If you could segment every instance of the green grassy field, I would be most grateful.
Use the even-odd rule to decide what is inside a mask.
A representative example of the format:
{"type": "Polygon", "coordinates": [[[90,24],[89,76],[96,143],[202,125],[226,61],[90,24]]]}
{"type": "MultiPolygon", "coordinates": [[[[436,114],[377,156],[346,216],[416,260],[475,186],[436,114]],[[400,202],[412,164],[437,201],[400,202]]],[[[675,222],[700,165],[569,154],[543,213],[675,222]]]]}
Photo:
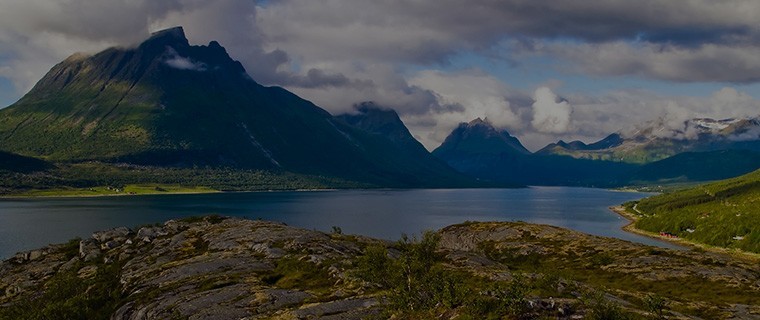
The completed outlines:
{"type": "Polygon", "coordinates": [[[735,178],[711,183],[660,195],[625,204],[627,210],[639,217],[635,225],[639,229],[654,232],[667,232],[688,240],[713,246],[760,253],[760,170],[735,178]]]}
{"type": "Polygon", "coordinates": [[[12,196],[31,197],[67,197],[129,195],[169,194],[174,193],[211,193],[220,191],[208,187],[200,186],[166,185],[168,184],[133,184],[127,185],[122,188],[117,188],[105,186],[101,186],[88,188],[59,188],[35,190],[30,190],[14,194],[12,196]]]}

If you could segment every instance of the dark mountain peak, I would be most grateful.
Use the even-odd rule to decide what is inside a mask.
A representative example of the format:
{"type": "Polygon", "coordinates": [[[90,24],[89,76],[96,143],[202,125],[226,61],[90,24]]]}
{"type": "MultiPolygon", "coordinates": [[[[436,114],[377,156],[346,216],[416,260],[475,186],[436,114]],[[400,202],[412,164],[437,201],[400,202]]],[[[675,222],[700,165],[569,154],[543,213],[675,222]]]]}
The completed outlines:
{"type": "Polygon", "coordinates": [[[339,115],[337,118],[351,125],[374,134],[381,135],[400,145],[427,153],[423,146],[413,137],[396,112],[392,109],[384,107],[373,102],[372,101],[359,103],[354,106],[356,113],[339,115]]]}
{"type": "Polygon", "coordinates": [[[361,102],[353,106],[358,115],[364,116],[361,118],[370,119],[374,122],[392,123],[396,125],[400,124],[403,125],[397,112],[392,109],[379,105],[371,101],[366,102],[361,102]]]}
{"type": "Polygon", "coordinates": [[[499,129],[494,126],[488,119],[489,118],[481,119],[479,117],[467,123],[461,122],[456,130],[461,130],[469,135],[480,135],[485,137],[492,136],[500,136],[504,137],[515,138],[505,129],[499,129]]]}
{"type": "Polygon", "coordinates": [[[493,128],[495,129],[488,119],[487,118],[483,119],[482,120],[479,116],[478,118],[474,119],[468,123],[463,123],[460,125],[465,125],[469,127],[481,126],[493,128]]]}
{"type": "Polygon", "coordinates": [[[612,148],[620,145],[625,141],[619,133],[612,133],[603,139],[594,143],[588,145],[589,150],[598,150],[612,148]]]}
{"type": "Polygon", "coordinates": [[[363,113],[374,112],[389,112],[395,114],[397,113],[393,110],[385,107],[378,104],[373,101],[364,101],[366,102],[361,102],[354,105],[354,109],[359,112],[363,113]]]}
{"type": "Polygon", "coordinates": [[[506,129],[498,130],[486,119],[477,118],[467,123],[460,123],[445,140],[433,153],[440,157],[444,158],[449,156],[449,154],[528,154],[530,153],[520,142],[516,137],[510,135],[506,129]]]}
{"type": "Polygon", "coordinates": [[[588,145],[581,141],[577,140],[572,141],[568,143],[562,140],[559,140],[556,145],[570,150],[584,150],[588,148],[588,145]]]}
{"type": "Polygon", "coordinates": [[[145,41],[141,45],[156,43],[166,45],[172,45],[189,46],[189,42],[185,35],[184,30],[181,26],[176,26],[178,27],[174,27],[157,31],[152,33],[150,37],[145,41]]]}
{"type": "Polygon", "coordinates": [[[353,105],[356,113],[352,114],[346,114],[337,116],[350,124],[374,131],[383,127],[401,127],[406,128],[398,115],[394,110],[378,105],[373,102],[369,101],[353,105]]]}
{"type": "Polygon", "coordinates": [[[215,53],[213,54],[220,55],[229,56],[229,55],[224,47],[216,41],[212,41],[208,44],[207,48],[211,50],[208,51],[215,53]]]}

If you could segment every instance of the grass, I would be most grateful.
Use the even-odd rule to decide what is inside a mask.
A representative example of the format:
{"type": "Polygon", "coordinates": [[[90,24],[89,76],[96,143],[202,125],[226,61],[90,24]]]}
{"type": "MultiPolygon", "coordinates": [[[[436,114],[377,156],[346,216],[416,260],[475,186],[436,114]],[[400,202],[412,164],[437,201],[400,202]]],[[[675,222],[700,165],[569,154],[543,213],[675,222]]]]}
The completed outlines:
{"type": "Polygon", "coordinates": [[[425,232],[421,238],[402,237],[392,248],[400,252],[398,257],[391,258],[388,249],[381,245],[371,245],[365,248],[364,254],[358,258],[356,274],[364,280],[378,285],[382,296],[388,303],[385,308],[383,316],[401,319],[438,319],[440,314],[456,310],[463,316],[457,319],[497,319],[523,317],[528,311],[527,294],[537,286],[519,275],[510,281],[493,281],[450,266],[444,256],[436,250],[441,236],[432,232],[425,232]]]}
{"type": "Polygon", "coordinates": [[[44,287],[39,289],[39,295],[32,294],[22,299],[16,299],[21,302],[0,309],[0,320],[15,319],[109,319],[123,297],[119,280],[122,265],[117,263],[108,265],[100,263],[92,264],[98,267],[93,277],[83,279],[78,276],[77,271],[86,264],[80,262],[75,268],[58,272],[45,282],[44,287]]]}
{"type": "Polygon", "coordinates": [[[185,193],[211,193],[220,191],[204,186],[189,186],[162,184],[132,184],[122,187],[118,187],[102,186],[86,188],[62,188],[35,190],[31,190],[13,194],[13,196],[26,197],[76,197],[99,196],[130,195],[178,194],[185,193]]]}
{"type": "MultiPolygon", "coordinates": [[[[488,258],[508,266],[511,271],[528,274],[541,274],[549,278],[561,278],[567,283],[575,282],[587,287],[612,293],[629,295],[635,301],[640,300],[639,307],[643,309],[656,309],[660,306],[678,312],[694,315],[713,315],[705,318],[715,318],[715,306],[724,306],[734,304],[759,305],[760,301],[756,288],[749,284],[738,285],[725,283],[721,279],[692,275],[684,277],[677,276],[653,278],[641,277],[636,273],[628,273],[626,265],[631,261],[642,259],[651,259],[660,263],[691,264],[702,269],[709,270],[712,266],[725,267],[725,263],[707,256],[696,261],[672,251],[652,248],[609,250],[597,247],[587,247],[569,240],[540,238],[525,236],[511,244],[490,242],[486,241],[479,244],[479,250],[488,258]],[[647,300],[650,295],[654,297],[667,297],[667,301],[647,300]],[[545,249],[537,251],[525,251],[520,248],[529,248],[534,246],[545,249]]],[[[543,296],[558,296],[544,291],[543,296]]],[[[551,288],[546,285],[538,285],[538,287],[551,288]]],[[[569,289],[565,291],[580,291],[575,289],[569,289]]]]}
{"type": "Polygon", "coordinates": [[[266,284],[279,288],[286,289],[295,289],[308,290],[314,293],[318,296],[326,296],[330,294],[330,289],[335,281],[330,275],[324,266],[321,266],[304,259],[306,257],[298,257],[293,256],[281,258],[277,261],[275,269],[261,276],[262,281],[266,284]]]}
{"type": "Polygon", "coordinates": [[[716,247],[740,250],[760,254],[760,170],[743,176],[664,194],[625,204],[627,211],[636,215],[635,227],[650,232],[667,232],[687,240],[716,247]]]}

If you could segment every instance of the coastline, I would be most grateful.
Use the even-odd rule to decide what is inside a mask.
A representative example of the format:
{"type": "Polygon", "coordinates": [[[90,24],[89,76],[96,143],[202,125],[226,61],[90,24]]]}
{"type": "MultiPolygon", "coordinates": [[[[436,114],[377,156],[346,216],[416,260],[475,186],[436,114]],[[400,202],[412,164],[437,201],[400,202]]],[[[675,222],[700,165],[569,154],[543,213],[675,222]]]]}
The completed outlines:
{"type": "Polygon", "coordinates": [[[185,191],[171,191],[173,190],[151,192],[129,193],[128,192],[112,193],[87,194],[85,190],[60,190],[61,194],[40,194],[38,195],[26,193],[0,195],[0,200],[13,200],[36,199],[74,198],[90,198],[113,197],[140,196],[163,195],[199,194],[221,193],[225,191],[210,189],[197,189],[199,190],[185,191]],[[66,194],[66,191],[71,191],[71,194],[66,194]],[[74,193],[80,191],[84,193],[74,193]]]}
{"type": "Polygon", "coordinates": [[[733,257],[747,261],[755,262],[760,261],[760,254],[739,250],[712,246],[682,238],[669,238],[661,236],[656,233],[636,228],[634,223],[640,219],[636,215],[629,213],[622,205],[614,206],[608,208],[624,218],[630,222],[621,228],[624,231],[651,238],[664,241],[687,248],[702,250],[708,252],[729,255],[733,257]]]}
{"type": "MultiPolygon", "coordinates": [[[[312,188],[310,189],[278,189],[256,190],[228,191],[210,189],[203,191],[169,191],[159,192],[137,193],[132,194],[128,193],[96,194],[77,194],[45,195],[16,194],[4,195],[0,195],[0,200],[21,200],[36,199],[77,198],[91,198],[114,197],[150,196],[163,195],[179,195],[202,194],[231,193],[255,193],[278,192],[324,192],[342,190],[335,188],[326,188],[322,189],[312,188]]],[[[366,190],[364,189],[355,189],[358,190],[366,190]]]]}

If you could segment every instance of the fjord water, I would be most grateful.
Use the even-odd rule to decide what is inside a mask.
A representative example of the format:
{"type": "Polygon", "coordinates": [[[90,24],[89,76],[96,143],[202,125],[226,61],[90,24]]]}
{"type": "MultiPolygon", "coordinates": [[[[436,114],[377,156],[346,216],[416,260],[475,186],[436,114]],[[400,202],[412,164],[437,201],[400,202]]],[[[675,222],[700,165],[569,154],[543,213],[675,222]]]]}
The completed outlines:
{"type": "Polygon", "coordinates": [[[340,227],[344,233],[357,234],[395,240],[403,233],[414,234],[466,221],[522,221],[559,226],[592,234],[618,238],[657,246],[674,247],[670,244],[625,232],[620,229],[627,221],[607,209],[611,206],[648,196],[642,193],[621,192],[599,189],[560,187],[532,187],[521,189],[423,189],[401,190],[349,190],[302,192],[261,192],[82,198],[0,199],[0,258],[7,258],[19,251],[33,249],[52,243],[60,243],[75,237],[89,237],[92,232],[119,226],[133,227],[183,217],[212,214],[279,221],[298,227],[328,231],[334,226],[340,227]]]}

